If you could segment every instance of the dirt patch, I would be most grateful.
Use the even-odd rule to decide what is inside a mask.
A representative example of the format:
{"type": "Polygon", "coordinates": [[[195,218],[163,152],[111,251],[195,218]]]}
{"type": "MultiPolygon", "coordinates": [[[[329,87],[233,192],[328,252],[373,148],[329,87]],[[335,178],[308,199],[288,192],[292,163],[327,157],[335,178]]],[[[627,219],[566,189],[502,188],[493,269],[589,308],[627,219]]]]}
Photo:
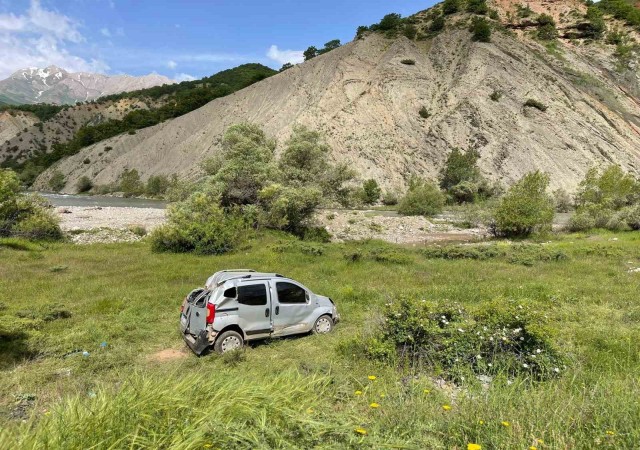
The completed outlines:
{"type": "Polygon", "coordinates": [[[182,348],[178,349],[167,349],[161,350],[152,354],[148,356],[148,360],[152,362],[165,362],[180,359],[186,358],[189,354],[187,348],[182,348]]]}

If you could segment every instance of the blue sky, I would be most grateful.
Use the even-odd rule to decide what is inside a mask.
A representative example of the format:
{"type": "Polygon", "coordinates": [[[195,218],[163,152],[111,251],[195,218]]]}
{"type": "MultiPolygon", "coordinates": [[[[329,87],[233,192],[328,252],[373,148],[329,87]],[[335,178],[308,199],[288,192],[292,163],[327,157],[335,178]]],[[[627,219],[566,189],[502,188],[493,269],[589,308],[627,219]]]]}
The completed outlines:
{"type": "Polygon", "coordinates": [[[352,39],[358,26],[374,23],[391,11],[406,16],[437,3],[433,0],[365,0],[310,2],[287,0],[188,0],[176,1],[148,0],[0,0],[0,80],[23,67],[43,67],[54,64],[71,71],[93,71],[114,74],[124,73],[138,75],[154,72],[179,80],[198,78],[247,62],[259,62],[278,69],[286,61],[295,62],[301,58],[301,52],[310,45],[320,46],[332,39],[340,39],[344,44],[352,39]]]}

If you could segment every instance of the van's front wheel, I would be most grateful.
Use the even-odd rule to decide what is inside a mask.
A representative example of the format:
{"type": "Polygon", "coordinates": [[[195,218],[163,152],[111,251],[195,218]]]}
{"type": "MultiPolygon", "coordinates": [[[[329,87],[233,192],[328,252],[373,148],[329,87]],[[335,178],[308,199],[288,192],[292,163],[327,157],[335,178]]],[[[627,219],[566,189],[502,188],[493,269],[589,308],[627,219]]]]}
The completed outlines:
{"type": "Polygon", "coordinates": [[[238,350],[242,348],[244,344],[243,337],[238,333],[234,331],[230,330],[223,333],[217,338],[214,344],[214,350],[219,353],[225,353],[229,351],[238,350]]]}
{"type": "Polygon", "coordinates": [[[331,332],[334,326],[334,322],[332,318],[328,315],[321,315],[316,321],[312,330],[313,334],[325,334],[331,332]]]}

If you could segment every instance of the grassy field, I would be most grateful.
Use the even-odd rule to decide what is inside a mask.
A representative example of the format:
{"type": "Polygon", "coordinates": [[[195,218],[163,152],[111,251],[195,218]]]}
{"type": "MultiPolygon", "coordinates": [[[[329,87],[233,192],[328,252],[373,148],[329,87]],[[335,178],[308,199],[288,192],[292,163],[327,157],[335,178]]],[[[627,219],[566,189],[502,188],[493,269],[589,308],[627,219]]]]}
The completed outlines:
{"type": "Polygon", "coordinates": [[[488,449],[532,449],[639,448],[640,442],[640,274],[629,270],[640,266],[640,233],[555,236],[544,248],[563,253],[567,258],[547,261],[528,256],[481,260],[427,258],[419,248],[399,248],[377,242],[354,244],[303,244],[281,235],[264,235],[231,255],[212,257],[152,253],[146,243],[81,246],[57,244],[44,246],[7,241],[0,244],[0,330],[9,330],[0,336],[0,449],[8,448],[365,448],[466,449],[471,442],[488,449]],[[376,331],[384,304],[406,293],[473,306],[501,297],[544,310],[556,343],[569,361],[558,378],[540,383],[524,378],[496,377],[487,388],[472,378],[458,385],[440,380],[434,374],[373,361],[348,347],[355,336],[376,331]],[[218,269],[244,267],[286,274],[336,301],[344,318],[331,335],[299,337],[265,342],[236,355],[196,357],[186,351],[178,330],[179,310],[183,296],[218,269]],[[391,257],[375,258],[381,248],[391,257]],[[363,257],[353,263],[354,251],[363,257]]]}

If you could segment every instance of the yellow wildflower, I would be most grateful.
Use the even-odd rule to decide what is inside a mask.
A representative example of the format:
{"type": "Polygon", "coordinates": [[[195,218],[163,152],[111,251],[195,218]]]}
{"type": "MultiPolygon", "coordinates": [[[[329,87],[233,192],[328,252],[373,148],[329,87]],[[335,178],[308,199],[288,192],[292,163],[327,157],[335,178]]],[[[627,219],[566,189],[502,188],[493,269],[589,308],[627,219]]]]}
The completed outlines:
{"type": "Polygon", "coordinates": [[[355,393],[356,396],[358,396],[362,395],[362,391],[358,390],[356,390],[355,393]]]}
{"type": "Polygon", "coordinates": [[[481,450],[481,445],[473,443],[468,443],[467,448],[467,450],[481,450]]]}
{"type": "Polygon", "coordinates": [[[381,393],[380,396],[381,398],[385,398],[386,394],[385,393],[381,393]]]}
{"type": "Polygon", "coordinates": [[[544,444],[544,443],[543,439],[536,439],[537,443],[540,444],[544,444]]]}
{"type": "Polygon", "coordinates": [[[537,450],[537,447],[533,446],[531,446],[530,445],[529,450],[537,450]]]}
{"type": "Polygon", "coordinates": [[[374,402],[370,404],[370,407],[373,408],[379,408],[380,405],[378,403],[374,402]]]}
{"type": "Polygon", "coordinates": [[[484,425],[485,422],[483,420],[479,420],[479,422],[477,422],[481,425],[484,425]]]}
{"type": "Polygon", "coordinates": [[[501,424],[505,427],[509,427],[511,425],[510,422],[506,421],[502,421],[501,424]]]}
{"type": "Polygon", "coordinates": [[[443,410],[448,411],[452,409],[453,408],[449,405],[446,404],[442,406],[443,410]]]}
{"type": "Polygon", "coordinates": [[[615,435],[615,432],[611,430],[607,430],[606,433],[607,435],[611,436],[615,435]]]}
{"type": "Polygon", "coordinates": [[[369,380],[373,381],[377,379],[378,378],[374,375],[369,375],[368,378],[369,380]]]}
{"type": "Polygon", "coordinates": [[[424,389],[423,393],[425,394],[429,394],[430,392],[430,390],[426,389],[424,389]]]}
{"type": "Polygon", "coordinates": [[[355,432],[361,435],[367,435],[367,430],[363,428],[359,427],[354,430],[355,432]]]}
{"type": "Polygon", "coordinates": [[[306,414],[311,414],[315,411],[311,408],[308,408],[306,412],[308,413],[306,414]]]}
{"type": "Polygon", "coordinates": [[[203,447],[206,448],[212,448],[212,444],[204,444],[203,447]]]}

